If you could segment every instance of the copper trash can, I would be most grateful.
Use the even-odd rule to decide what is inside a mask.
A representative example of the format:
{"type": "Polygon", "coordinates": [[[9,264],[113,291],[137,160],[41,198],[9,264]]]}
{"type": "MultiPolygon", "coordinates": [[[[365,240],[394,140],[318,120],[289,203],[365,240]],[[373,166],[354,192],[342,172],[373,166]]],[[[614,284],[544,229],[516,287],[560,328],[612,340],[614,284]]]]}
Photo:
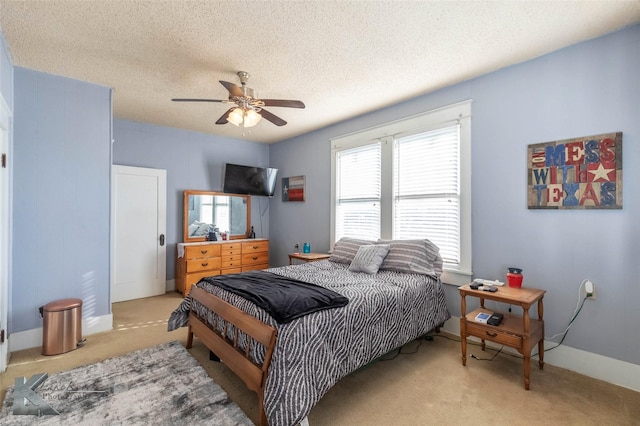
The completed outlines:
{"type": "Polygon", "coordinates": [[[42,355],[55,355],[65,353],[75,349],[82,344],[82,299],[68,298],[48,303],[39,309],[44,319],[43,330],[43,338],[42,355]]]}

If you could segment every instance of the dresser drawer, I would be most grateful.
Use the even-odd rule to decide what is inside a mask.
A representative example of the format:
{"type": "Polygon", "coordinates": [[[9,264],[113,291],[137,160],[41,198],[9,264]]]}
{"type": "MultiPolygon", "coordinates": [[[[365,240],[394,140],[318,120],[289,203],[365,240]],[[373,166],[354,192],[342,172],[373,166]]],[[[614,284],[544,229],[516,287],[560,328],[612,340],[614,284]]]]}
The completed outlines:
{"type": "Polygon", "coordinates": [[[186,261],[186,272],[189,273],[209,270],[216,269],[220,269],[221,260],[218,256],[214,258],[208,258],[189,260],[186,261]]]}
{"type": "Polygon", "coordinates": [[[184,296],[188,295],[192,286],[198,283],[201,279],[206,277],[220,275],[219,269],[214,271],[202,272],[198,273],[188,274],[186,275],[184,296]]]}
{"type": "Polygon", "coordinates": [[[198,259],[215,257],[219,257],[221,250],[220,245],[214,244],[210,244],[208,245],[201,245],[191,246],[185,247],[185,257],[187,260],[192,259],[198,259]]]}
{"type": "Polygon", "coordinates": [[[221,267],[223,269],[235,267],[240,267],[241,265],[242,260],[242,256],[239,254],[235,255],[222,256],[221,267]]]}
{"type": "Polygon", "coordinates": [[[268,263],[269,257],[268,252],[255,252],[257,253],[242,254],[242,267],[251,265],[268,263]]]}
{"type": "Polygon", "coordinates": [[[269,248],[268,241],[253,241],[251,242],[246,242],[242,243],[242,252],[243,256],[250,253],[267,252],[269,248]]]}
{"type": "Polygon", "coordinates": [[[478,338],[509,346],[520,350],[523,346],[522,336],[520,336],[505,332],[496,327],[494,327],[473,321],[467,321],[466,326],[466,331],[467,335],[478,337],[478,338]]]}
{"type": "Polygon", "coordinates": [[[242,268],[242,272],[244,272],[256,270],[260,270],[267,269],[269,268],[269,264],[256,264],[252,265],[244,266],[242,268]]]}
{"type": "Polygon", "coordinates": [[[242,244],[240,243],[227,243],[221,245],[221,254],[222,256],[233,255],[237,255],[241,254],[242,244]]]}

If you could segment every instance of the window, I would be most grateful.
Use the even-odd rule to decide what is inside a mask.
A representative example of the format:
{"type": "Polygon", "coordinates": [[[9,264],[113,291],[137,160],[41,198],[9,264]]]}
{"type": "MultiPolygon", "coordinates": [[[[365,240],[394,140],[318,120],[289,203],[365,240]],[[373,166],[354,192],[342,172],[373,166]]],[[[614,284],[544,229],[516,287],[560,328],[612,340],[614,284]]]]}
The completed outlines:
{"type": "Polygon", "coordinates": [[[466,283],[471,275],[470,165],[470,101],[418,115],[332,140],[332,197],[331,244],[344,236],[369,239],[402,239],[427,238],[439,246],[445,269],[444,282],[459,284],[466,283]]]}
{"type": "Polygon", "coordinates": [[[200,206],[200,218],[212,218],[212,223],[222,232],[230,231],[229,202],[230,197],[224,196],[208,196],[204,195],[200,197],[201,201],[200,206]]]}
{"type": "Polygon", "coordinates": [[[459,167],[459,124],[431,131],[423,132],[414,135],[396,139],[394,143],[394,217],[393,236],[397,239],[428,238],[438,246],[444,261],[449,264],[460,264],[460,241],[459,230],[460,214],[459,167]]]}
{"type": "Polygon", "coordinates": [[[380,235],[381,160],[381,153],[380,144],[376,142],[371,144],[336,152],[336,235],[338,239],[344,236],[355,236],[366,239],[377,239],[380,235]]]}

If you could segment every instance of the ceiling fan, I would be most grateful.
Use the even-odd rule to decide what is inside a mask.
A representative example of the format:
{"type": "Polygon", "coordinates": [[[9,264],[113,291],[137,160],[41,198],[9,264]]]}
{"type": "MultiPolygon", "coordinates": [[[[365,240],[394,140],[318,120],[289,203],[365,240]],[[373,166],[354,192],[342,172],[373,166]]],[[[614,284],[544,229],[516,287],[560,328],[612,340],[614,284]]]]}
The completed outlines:
{"type": "Polygon", "coordinates": [[[175,102],[217,102],[230,104],[234,105],[222,115],[214,124],[225,124],[229,122],[237,126],[250,127],[254,126],[263,118],[278,126],[283,126],[288,123],[281,118],[264,109],[265,106],[297,108],[305,108],[305,104],[301,101],[295,100],[267,99],[256,99],[254,90],[246,86],[246,84],[250,74],[244,71],[240,71],[236,74],[240,77],[241,87],[226,81],[219,81],[228,90],[229,95],[227,100],[175,98],[171,100],[175,102]]]}

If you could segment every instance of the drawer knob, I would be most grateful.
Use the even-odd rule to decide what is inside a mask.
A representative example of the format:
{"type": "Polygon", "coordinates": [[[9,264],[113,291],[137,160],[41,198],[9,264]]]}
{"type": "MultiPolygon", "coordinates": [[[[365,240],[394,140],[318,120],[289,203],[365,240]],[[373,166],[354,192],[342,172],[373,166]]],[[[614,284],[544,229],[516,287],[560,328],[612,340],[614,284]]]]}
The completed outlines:
{"type": "Polygon", "coordinates": [[[208,266],[208,262],[204,263],[201,263],[201,266],[205,267],[208,266]]]}
{"type": "Polygon", "coordinates": [[[209,250],[201,250],[201,254],[206,254],[208,251],[209,250]]]}
{"type": "Polygon", "coordinates": [[[256,250],[258,249],[258,246],[253,246],[253,249],[256,250]]]}
{"type": "Polygon", "coordinates": [[[257,260],[259,258],[257,257],[252,257],[253,260],[257,260]]]}
{"type": "Polygon", "coordinates": [[[490,336],[491,337],[496,337],[497,335],[497,333],[493,333],[488,331],[486,331],[486,335],[490,336]]]}

